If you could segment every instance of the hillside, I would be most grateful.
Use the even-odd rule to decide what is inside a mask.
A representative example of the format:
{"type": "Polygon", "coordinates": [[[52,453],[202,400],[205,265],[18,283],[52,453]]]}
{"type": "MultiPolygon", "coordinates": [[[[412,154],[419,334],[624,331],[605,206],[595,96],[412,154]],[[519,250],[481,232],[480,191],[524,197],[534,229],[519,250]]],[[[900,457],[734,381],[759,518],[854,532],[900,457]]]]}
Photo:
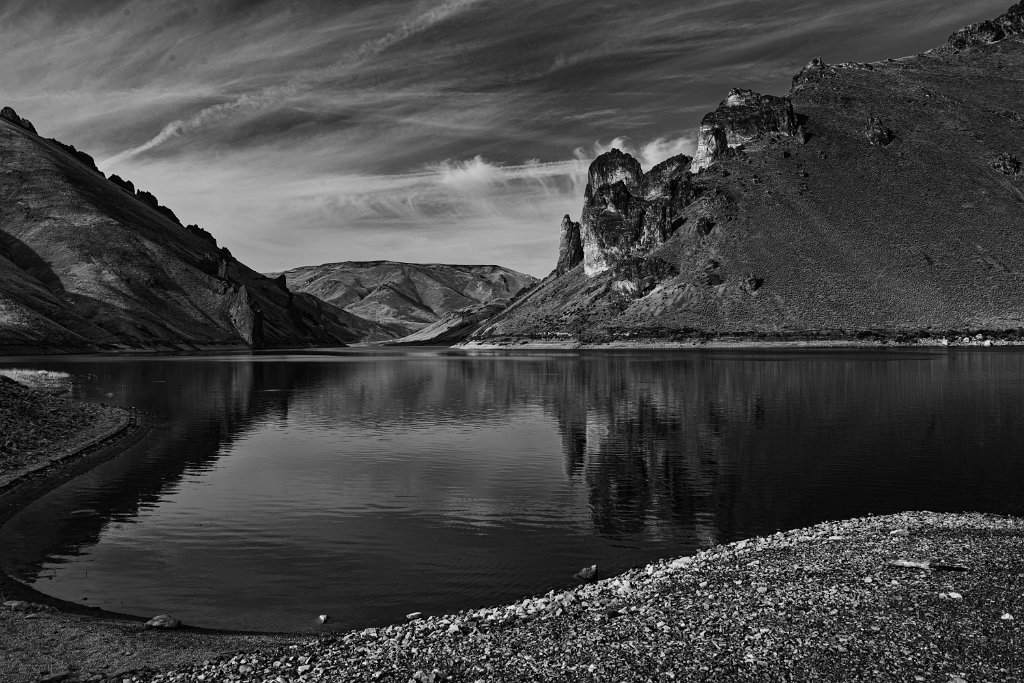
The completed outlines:
{"type": "Polygon", "coordinates": [[[538,280],[531,276],[494,265],[411,264],[388,261],[345,262],[295,268],[269,277],[285,277],[289,289],[309,294],[358,316],[375,322],[403,336],[431,325],[460,310],[511,298],[538,280]]]}
{"type": "Polygon", "coordinates": [[[945,45],[920,55],[868,64],[827,64],[815,59],[793,79],[791,91],[779,98],[736,89],[702,121],[695,158],[676,156],[645,173],[633,158],[614,149],[593,162],[579,222],[564,218],[558,266],[548,278],[482,327],[474,338],[674,339],[723,335],[765,338],[940,335],[952,331],[1019,331],[1024,325],[1024,166],[1024,6],[1021,2],[999,18],[958,30],[945,45]]]}
{"type": "Polygon", "coordinates": [[[68,145],[38,136],[33,125],[6,107],[0,115],[0,353],[45,350],[176,349],[219,346],[268,347],[321,344],[336,345],[365,338],[386,338],[393,335],[376,325],[305,294],[295,293],[241,264],[207,232],[195,226],[183,227],[169,209],[159,205],[154,196],[113,175],[108,181],[95,167],[91,158],[68,145]]]}

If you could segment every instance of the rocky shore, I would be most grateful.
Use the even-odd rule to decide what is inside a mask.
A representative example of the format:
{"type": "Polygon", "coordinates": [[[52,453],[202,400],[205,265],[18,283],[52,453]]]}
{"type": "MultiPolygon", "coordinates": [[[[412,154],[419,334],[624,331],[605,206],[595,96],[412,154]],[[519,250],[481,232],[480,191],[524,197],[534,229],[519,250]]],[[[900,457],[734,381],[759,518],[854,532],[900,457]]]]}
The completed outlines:
{"type": "MultiPolygon", "coordinates": [[[[570,590],[528,598],[518,603],[442,616],[410,614],[407,623],[327,636],[230,634],[185,628],[169,631],[147,630],[138,619],[72,611],[29,595],[4,594],[0,618],[0,680],[9,681],[428,681],[602,681],[743,680],[1024,681],[1024,519],[986,515],[915,512],[834,522],[711,548],[689,557],[666,560],[570,590]]],[[[0,421],[32,404],[59,424],[61,411],[67,411],[67,429],[53,427],[48,441],[33,453],[65,453],[84,428],[72,420],[100,409],[40,394],[0,381],[0,421]]]]}
{"type": "Polygon", "coordinates": [[[458,344],[458,348],[470,350],[533,349],[541,350],[588,349],[674,350],[687,349],[768,349],[889,348],[997,347],[1024,345],[1024,339],[1018,335],[972,333],[931,337],[907,336],[894,333],[890,335],[851,335],[845,338],[804,336],[800,337],[768,339],[749,336],[697,336],[689,338],[663,338],[629,337],[601,339],[563,337],[542,338],[512,337],[476,340],[472,339],[458,344]]]}

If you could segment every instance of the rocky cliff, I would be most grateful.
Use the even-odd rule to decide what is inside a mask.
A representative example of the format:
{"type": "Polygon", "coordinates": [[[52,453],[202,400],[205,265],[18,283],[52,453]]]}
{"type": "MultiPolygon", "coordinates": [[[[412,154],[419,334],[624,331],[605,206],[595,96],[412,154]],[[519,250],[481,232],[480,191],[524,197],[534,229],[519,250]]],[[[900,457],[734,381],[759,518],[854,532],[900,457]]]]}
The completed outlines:
{"type": "Polygon", "coordinates": [[[345,262],[301,267],[269,276],[284,277],[289,290],[307,293],[385,327],[396,337],[404,336],[440,321],[450,313],[484,304],[511,299],[523,289],[535,283],[537,278],[494,265],[411,264],[388,261],[367,262],[345,262]]]}
{"type": "Polygon", "coordinates": [[[32,125],[8,107],[0,111],[0,352],[41,350],[184,349],[215,346],[264,347],[329,344],[393,336],[379,326],[300,293],[293,293],[240,263],[198,226],[182,227],[164,206],[103,177],[87,155],[70,146],[38,136],[32,125]]]}
{"type": "Polygon", "coordinates": [[[701,122],[696,158],[676,157],[644,173],[634,158],[615,150],[593,161],[579,222],[581,250],[574,249],[572,218],[563,221],[558,266],[548,278],[480,328],[475,338],[700,338],[719,335],[760,338],[848,338],[852,336],[940,336],[952,331],[996,330],[1019,334],[1024,326],[1024,243],[1019,230],[1024,214],[1024,2],[997,19],[957,30],[946,45],[919,55],[868,64],[826,64],[816,58],[794,77],[792,89],[780,98],[736,89],[701,122]]]}

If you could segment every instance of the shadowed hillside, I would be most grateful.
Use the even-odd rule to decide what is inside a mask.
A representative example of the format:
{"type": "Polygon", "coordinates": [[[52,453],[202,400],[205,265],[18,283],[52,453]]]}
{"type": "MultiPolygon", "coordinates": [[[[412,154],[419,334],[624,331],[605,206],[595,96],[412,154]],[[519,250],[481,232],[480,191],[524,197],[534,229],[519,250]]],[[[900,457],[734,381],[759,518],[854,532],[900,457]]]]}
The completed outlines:
{"type": "Polygon", "coordinates": [[[351,313],[385,326],[402,336],[434,324],[459,310],[508,299],[536,282],[536,278],[500,266],[484,265],[411,264],[387,261],[349,262],[299,267],[270,277],[285,275],[289,289],[314,295],[351,313]]]}
{"type": "Polygon", "coordinates": [[[304,294],[289,292],[282,282],[275,282],[239,263],[207,233],[196,226],[185,227],[149,193],[128,187],[132,184],[114,176],[109,181],[93,166],[91,158],[71,146],[37,136],[31,124],[6,107],[0,117],[0,351],[47,349],[193,348],[206,346],[275,347],[318,344],[335,345],[367,337],[379,339],[393,336],[379,326],[304,294]]]}
{"type": "Polygon", "coordinates": [[[874,63],[829,65],[815,59],[793,79],[793,88],[782,98],[736,89],[702,121],[695,158],[676,156],[645,173],[631,156],[614,150],[593,163],[579,223],[565,218],[557,268],[547,279],[475,333],[478,340],[508,337],[607,339],[627,337],[670,338],[716,335],[777,338],[870,335],[940,336],[951,330],[1019,331],[1024,325],[1024,39],[1024,2],[999,18],[958,30],[945,45],[920,55],[874,63]]]}

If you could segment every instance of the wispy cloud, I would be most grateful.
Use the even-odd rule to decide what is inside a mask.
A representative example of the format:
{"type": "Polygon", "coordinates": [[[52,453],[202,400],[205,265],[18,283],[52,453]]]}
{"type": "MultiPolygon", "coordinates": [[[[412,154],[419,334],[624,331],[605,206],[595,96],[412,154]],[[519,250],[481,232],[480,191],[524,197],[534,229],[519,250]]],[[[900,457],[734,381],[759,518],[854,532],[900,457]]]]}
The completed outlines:
{"type": "Polygon", "coordinates": [[[5,100],[41,130],[101,158],[101,166],[153,192],[187,222],[200,223],[244,261],[261,270],[348,258],[499,262],[540,275],[553,265],[560,217],[579,214],[584,173],[593,157],[614,146],[634,154],[645,168],[676,153],[692,153],[694,128],[733,86],[781,94],[793,73],[815,55],[830,61],[869,60],[918,52],[941,43],[956,26],[1002,13],[1008,0],[937,4],[928,0],[772,0],[661,0],[618,6],[563,0],[503,3],[498,0],[304,0],[205,0],[201,2],[170,0],[9,0],[0,4],[0,45],[5,53],[0,85],[5,100]]]}
{"type": "Polygon", "coordinates": [[[450,0],[401,22],[398,27],[382,36],[364,42],[351,52],[341,56],[337,65],[329,68],[304,73],[281,85],[267,87],[237,96],[229,101],[205,107],[187,118],[175,120],[165,125],[157,135],[142,144],[123,151],[105,160],[102,164],[112,166],[128,158],[143,153],[168,141],[206,126],[223,122],[237,115],[262,109],[282,102],[304,90],[310,89],[349,73],[386,50],[447,19],[478,4],[482,0],[450,0]]]}

